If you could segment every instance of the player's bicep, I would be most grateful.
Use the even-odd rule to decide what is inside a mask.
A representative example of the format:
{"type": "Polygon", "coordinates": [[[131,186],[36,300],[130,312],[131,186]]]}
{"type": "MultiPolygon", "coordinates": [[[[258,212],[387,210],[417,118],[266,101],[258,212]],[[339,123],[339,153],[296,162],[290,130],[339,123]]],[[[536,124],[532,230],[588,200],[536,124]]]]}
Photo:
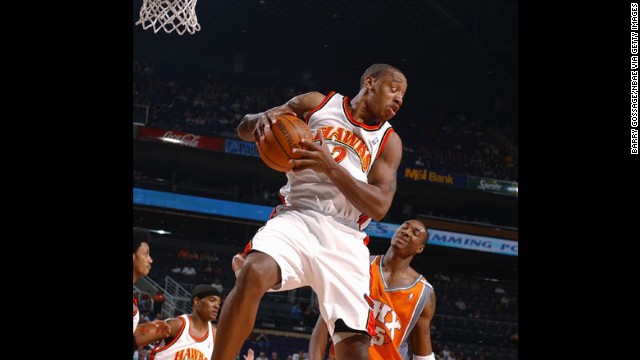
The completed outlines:
{"type": "Polygon", "coordinates": [[[166,320],[167,324],[170,326],[171,330],[170,336],[168,337],[172,338],[176,337],[179,333],[183,323],[182,319],[176,318],[171,318],[173,319],[166,320]]]}
{"type": "Polygon", "coordinates": [[[283,106],[288,110],[292,111],[296,113],[298,117],[303,118],[307,115],[307,113],[319,105],[324,99],[326,96],[318,92],[307,92],[309,93],[301,94],[296,96],[290,100],[283,106]]]}
{"type": "Polygon", "coordinates": [[[382,152],[378,158],[374,163],[368,177],[368,183],[380,187],[383,192],[392,196],[395,192],[397,183],[397,172],[402,156],[402,144],[398,135],[394,131],[389,137],[382,152]]]}

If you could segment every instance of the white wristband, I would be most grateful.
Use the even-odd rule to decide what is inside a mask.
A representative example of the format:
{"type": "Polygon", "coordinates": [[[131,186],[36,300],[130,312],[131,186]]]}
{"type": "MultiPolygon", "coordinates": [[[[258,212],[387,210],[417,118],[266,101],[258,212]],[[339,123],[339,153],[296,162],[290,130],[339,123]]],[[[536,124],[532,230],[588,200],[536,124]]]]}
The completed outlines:
{"type": "Polygon", "coordinates": [[[426,356],[419,356],[414,354],[413,356],[413,360],[436,360],[436,359],[433,353],[430,354],[426,356]]]}

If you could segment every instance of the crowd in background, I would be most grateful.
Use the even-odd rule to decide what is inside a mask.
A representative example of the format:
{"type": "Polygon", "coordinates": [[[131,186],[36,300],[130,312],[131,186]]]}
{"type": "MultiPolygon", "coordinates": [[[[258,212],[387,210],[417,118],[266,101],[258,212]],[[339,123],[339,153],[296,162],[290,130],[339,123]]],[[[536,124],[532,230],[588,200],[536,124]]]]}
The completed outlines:
{"type": "MultiPolygon", "coordinates": [[[[301,84],[267,84],[255,82],[247,83],[238,79],[230,79],[204,72],[198,79],[180,79],[168,69],[162,71],[149,61],[133,61],[133,104],[148,106],[147,125],[151,127],[228,138],[237,138],[236,128],[244,114],[258,112],[283,103],[296,95],[313,90],[301,84]]],[[[421,109],[417,111],[417,104],[403,107],[392,124],[403,140],[404,149],[403,164],[408,167],[429,169],[456,174],[465,174],[503,180],[518,181],[517,120],[499,124],[476,112],[467,114],[465,110],[440,108],[433,104],[437,110],[421,109]]],[[[420,103],[430,102],[426,99],[420,103]]]]}

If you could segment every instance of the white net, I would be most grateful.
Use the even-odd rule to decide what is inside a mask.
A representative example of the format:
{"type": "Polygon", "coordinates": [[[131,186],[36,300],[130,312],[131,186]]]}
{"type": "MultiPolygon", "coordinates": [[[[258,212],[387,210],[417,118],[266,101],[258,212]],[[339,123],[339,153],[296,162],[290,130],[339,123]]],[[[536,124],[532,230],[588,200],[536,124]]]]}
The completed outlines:
{"type": "Polygon", "coordinates": [[[175,31],[181,36],[186,32],[193,34],[201,29],[197,19],[195,8],[197,0],[143,0],[143,4],[140,11],[140,18],[135,25],[141,25],[145,30],[152,27],[155,34],[161,29],[168,33],[175,31]]]}

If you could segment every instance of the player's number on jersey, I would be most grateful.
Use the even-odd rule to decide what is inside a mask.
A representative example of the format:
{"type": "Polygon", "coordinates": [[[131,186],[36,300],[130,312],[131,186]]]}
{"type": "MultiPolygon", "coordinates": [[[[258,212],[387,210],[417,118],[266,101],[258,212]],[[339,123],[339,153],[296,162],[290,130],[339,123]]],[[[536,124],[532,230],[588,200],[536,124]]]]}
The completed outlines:
{"type": "Polygon", "coordinates": [[[376,334],[371,340],[371,344],[374,345],[382,346],[384,343],[384,341],[385,329],[379,326],[376,326],[376,334]]]}
{"type": "Polygon", "coordinates": [[[339,163],[344,160],[344,159],[347,155],[347,151],[344,147],[340,146],[334,146],[332,151],[331,152],[332,157],[333,157],[337,164],[338,163],[339,163]]]}

